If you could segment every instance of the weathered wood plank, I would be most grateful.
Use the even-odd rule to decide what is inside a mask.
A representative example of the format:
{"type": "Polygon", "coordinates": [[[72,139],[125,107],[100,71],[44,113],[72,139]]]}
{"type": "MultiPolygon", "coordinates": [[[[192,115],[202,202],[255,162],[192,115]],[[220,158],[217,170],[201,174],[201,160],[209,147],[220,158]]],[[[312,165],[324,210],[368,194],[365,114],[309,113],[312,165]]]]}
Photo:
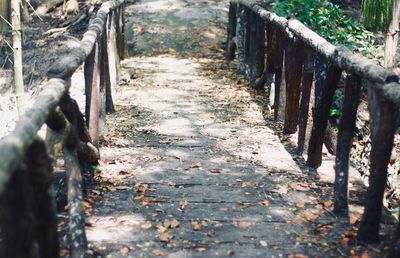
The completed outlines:
{"type": "Polygon", "coordinates": [[[349,158],[350,150],[354,133],[358,105],[360,96],[361,82],[361,78],[354,75],[348,74],[346,80],[344,101],[339,126],[339,132],[337,140],[336,159],[334,197],[334,210],[335,214],[348,217],[348,194],[349,158]]]}
{"type": "Polygon", "coordinates": [[[254,23],[255,28],[254,33],[254,40],[252,41],[253,47],[253,58],[251,69],[251,83],[252,87],[258,90],[264,89],[266,81],[265,66],[265,22],[253,13],[254,19],[254,23]]]}
{"type": "Polygon", "coordinates": [[[300,105],[299,123],[298,142],[298,148],[297,150],[299,154],[303,154],[304,149],[304,145],[306,137],[308,119],[309,115],[310,104],[311,90],[313,84],[314,70],[314,53],[310,48],[306,47],[304,49],[304,61],[303,70],[302,85],[300,105]]]}
{"type": "Polygon", "coordinates": [[[277,121],[279,116],[280,96],[281,87],[283,76],[284,51],[286,43],[286,39],[285,38],[280,30],[276,30],[275,33],[276,43],[275,48],[274,65],[275,81],[274,94],[275,92],[274,99],[274,120],[277,121]]]}
{"type": "Polygon", "coordinates": [[[283,133],[288,134],[292,134],[296,132],[299,120],[300,104],[300,86],[302,77],[303,59],[303,44],[296,39],[289,39],[285,51],[285,66],[286,96],[285,115],[283,133]]]}
{"type": "Polygon", "coordinates": [[[234,60],[235,57],[236,45],[235,39],[236,35],[236,28],[237,20],[236,16],[237,10],[237,4],[230,3],[229,7],[228,22],[227,31],[226,52],[226,58],[229,62],[230,61],[234,60]]]}
{"type": "MultiPolygon", "coordinates": [[[[30,194],[31,194],[27,176],[28,172],[23,164],[12,174],[11,178],[7,181],[6,190],[0,194],[0,229],[1,227],[0,236],[2,240],[0,243],[0,257],[31,258],[38,257],[37,249],[34,244],[35,238],[35,228],[36,224],[32,211],[30,194]]],[[[20,160],[17,165],[21,165],[20,160]]]]}
{"type": "Polygon", "coordinates": [[[370,168],[369,185],[367,193],[365,209],[361,222],[358,234],[359,239],[363,241],[370,242],[379,241],[379,225],[382,214],[383,200],[387,177],[387,169],[390,158],[393,145],[394,134],[397,127],[397,121],[398,110],[394,104],[382,98],[382,94],[373,87],[371,85],[368,89],[368,101],[370,116],[370,122],[372,145],[370,157],[370,168]]]}
{"type": "MultiPolygon", "coordinates": [[[[332,104],[334,93],[337,87],[342,71],[339,67],[328,63],[326,73],[326,77],[323,81],[321,92],[320,94],[317,94],[316,101],[316,108],[313,121],[313,125],[310,138],[308,150],[308,158],[306,164],[310,167],[314,168],[318,168],[321,164],[322,160],[322,150],[324,139],[325,131],[327,126],[328,120],[329,111],[332,104]]],[[[318,76],[317,79],[318,82],[318,76]]]]}
{"type": "Polygon", "coordinates": [[[29,173],[28,174],[28,181],[32,190],[33,204],[32,202],[33,213],[35,217],[36,224],[35,228],[40,258],[54,258],[59,257],[59,249],[56,212],[53,198],[50,193],[50,189],[53,179],[53,169],[50,159],[47,154],[45,143],[41,139],[37,138],[28,150],[26,155],[27,159],[26,162],[29,173]]]}
{"type": "Polygon", "coordinates": [[[87,248],[87,241],[85,233],[85,223],[82,192],[82,177],[76,151],[72,148],[65,146],[63,149],[65,164],[65,169],[67,174],[68,186],[68,200],[69,214],[68,231],[70,243],[71,257],[84,258],[87,248]]]}

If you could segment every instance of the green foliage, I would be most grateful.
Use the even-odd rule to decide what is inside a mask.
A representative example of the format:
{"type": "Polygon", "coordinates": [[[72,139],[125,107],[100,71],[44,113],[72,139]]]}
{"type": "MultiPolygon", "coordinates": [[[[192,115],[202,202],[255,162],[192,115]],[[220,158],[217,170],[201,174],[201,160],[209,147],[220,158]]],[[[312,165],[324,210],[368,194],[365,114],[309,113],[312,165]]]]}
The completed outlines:
{"type": "Polygon", "coordinates": [[[382,30],[382,31],[386,30],[391,21],[392,17],[392,0],[363,0],[362,8],[363,14],[363,22],[366,27],[372,30],[382,30]]]}
{"type": "Polygon", "coordinates": [[[342,10],[338,6],[333,4],[326,0],[283,0],[272,4],[274,12],[281,16],[294,16],[313,30],[333,44],[345,46],[351,49],[359,51],[365,54],[371,53],[374,48],[372,44],[374,37],[373,33],[365,29],[365,27],[343,14],[342,10]]]}

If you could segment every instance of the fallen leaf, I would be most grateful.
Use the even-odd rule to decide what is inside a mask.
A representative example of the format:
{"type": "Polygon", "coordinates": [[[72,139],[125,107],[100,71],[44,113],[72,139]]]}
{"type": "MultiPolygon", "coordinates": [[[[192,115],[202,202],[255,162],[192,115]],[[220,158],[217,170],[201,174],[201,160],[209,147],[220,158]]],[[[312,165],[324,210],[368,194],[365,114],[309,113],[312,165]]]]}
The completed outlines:
{"type": "Polygon", "coordinates": [[[139,183],[135,185],[136,191],[139,192],[144,193],[149,187],[149,185],[147,184],[143,184],[139,183]]]}
{"type": "Polygon", "coordinates": [[[346,237],[345,237],[341,240],[340,240],[339,244],[344,247],[345,246],[347,246],[349,242],[350,239],[346,237]]]}
{"type": "Polygon", "coordinates": [[[298,191],[309,191],[310,189],[310,187],[305,183],[291,183],[287,186],[292,189],[298,191]]]}
{"type": "Polygon", "coordinates": [[[227,250],[227,255],[229,256],[233,256],[235,253],[235,251],[231,249],[227,250]]]}
{"type": "Polygon", "coordinates": [[[212,231],[208,231],[207,234],[208,237],[214,237],[214,233],[212,231]]]}
{"type": "Polygon", "coordinates": [[[118,190],[114,187],[110,185],[104,185],[105,188],[110,191],[113,192],[117,191],[118,190]]]}
{"type": "Polygon", "coordinates": [[[165,254],[159,249],[155,249],[152,251],[153,255],[158,256],[164,256],[165,254]]]}
{"type": "Polygon", "coordinates": [[[299,202],[301,203],[297,203],[296,206],[298,208],[304,208],[305,207],[305,203],[303,202],[299,202]]]}
{"type": "Polygon", "coordinates": [[[209,169],[208,172],[214,174],[220,174],[222,171],[222,169],[209,169]]]}
{"type": "Polygon", "coordinates": [[[176,219],[172,219],[170,224],[171,228],[176,228],[180,226],[179,220],[178,222],[176,219]]]}
{"type": "Polygon", "coordinates": [[[354,216],[350,216],[350,224],[353,225],[359,222],[360,220],[358,217],[354,216]]]}
{"type": "Polygon", "coordinates": [[[262,240],[261,239],[260,244],[261,246],[266,247],[268,246],[268,243],[266,241],[262,240]]]}
{"type": "Polygon", "coordinates": [[[361,258],[370,258],[370,257],[367,251],[366,251],[362,254],[361,258]]]}
{"type": "Polygon", "coordinates": [[[131,189],[131,187],[125,186],[116,186],[115,189],[118,190],[127,190],[131,189]]]}
{"type": "Polygon", "coordinates": [[[152,225],[151,223],[145,223],[140,226],[142,229],[149,229],[153,226],[152,225]]]}
{"type": "Polygon", "coordinates": [[[168,230],[167,232],[162,233],[159,238],[160,241],[163,242],[168,243],[170,241],[171,237],[169,234],[168,230]]]}
{"type": "Polygon", "coordinates": [[[200,223],[196,221],[192,221],[191,224],[194,231],[200,231],[201,229],[201,224],[200,223]]]}
{"type": "Polygon", "coordinates": [[[61,249],[59,253],[60,256],[63,257],[69,255],[70,253],[69,249],[61,249]]]}
{"type": "Polygon", "coordinates": [[[188,202],[185,198],[185,200],[181,200],[179,204],[180,204],[180,208],[183,210],[184,209],[188,206],[188,202]]]}
{"type": "Polygon", "coordinates": [[[258,203],[263,206],[268,206],[270,204],[268,200],[263,200],[258,203]]]}
{"type": "Polygon", "coordinates": [[[248,228],[252,226],[252,223],[243,221],[239,222],[238,225],[239,227],[244,229],[248,228]]]}
{"type": "Polygon", "coordinates": [[[303,254],[292,254],[287,257],[289,258],[308,258],[308,256],[303,254]]]}
{"type": "Polygon", "coordinates": [[[202,252],[206,251],[206,248],[202,247],[198,247],[194,249],[198,252],[202,252]]]}
{"type": "Polygon", "coordinates": [[[120,253],[123,255],[127,255],[131,250],[131,248],[129,246],[125,245],[123,245],[120,249],[120,253]]]}

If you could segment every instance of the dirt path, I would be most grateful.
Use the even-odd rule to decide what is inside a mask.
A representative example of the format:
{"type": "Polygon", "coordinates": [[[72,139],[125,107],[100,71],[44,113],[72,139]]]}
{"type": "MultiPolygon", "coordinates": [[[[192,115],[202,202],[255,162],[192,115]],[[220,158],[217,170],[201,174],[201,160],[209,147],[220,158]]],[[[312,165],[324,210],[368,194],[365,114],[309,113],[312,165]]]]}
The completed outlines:
{"type": "MultiPolygon", "coordinates": [[[[96,175],[97,187],[88,192],[93,201],[91,215],[88,219],[87,235],[93,252],[99,257],[229,257],[329,257],[348,256],[351,252],[360,255],[365,251],[372,255],[380,251],[376,246],[339,245],[345,231],[351,241],[355,227],[338,221],[331,212],[332,204],[332,185],[314,178],[303,168],[303,157],[290,154],[290,144],[283,141],[269,124],[266,99],[249,91],[232,67],[223,61],[220,46],[224,39],[227,1],[170,0],[166,1],[144,0],[127,7],[128,30],[132,28],[130,40],[131,52],[137,55],[123,62],[124,74],[115,99],[117,113],[108,117],[109,130],[102,143],[100,172],[96,175]]],[[[351,206],[353,224],[361,214],[359,205],[351,206]]]]}

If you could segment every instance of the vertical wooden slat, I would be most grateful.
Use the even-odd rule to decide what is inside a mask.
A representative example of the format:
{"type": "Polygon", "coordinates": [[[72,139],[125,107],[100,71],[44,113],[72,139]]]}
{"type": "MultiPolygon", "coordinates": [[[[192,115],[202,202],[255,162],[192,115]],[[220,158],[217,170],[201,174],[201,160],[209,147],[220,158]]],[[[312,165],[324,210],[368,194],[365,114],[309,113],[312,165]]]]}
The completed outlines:
{"type": "Polygon", "coordinates": [[[232,2],[230,2],[229,9],[229,15],[227,32],[226,51],[226,60],[231,61],[235,59],[236,44],[234,41],[234,39],[236,35],[236,26],[237,20],[236,16],[237,10],[237,4],[232,2]]]}
{"type": "Polygon", "coordinates": [[[118,9],[118,17],[117,15],[118,21],[118,35],[117,33],[118,44],[119,56],[121,60],[124,60],[126,57],[126,47],[125,28],[125,23],[124,19],[125,15],[125,5],[123,2],[118,9]]]}
{"type": "Polygon", "coordinates": [[[339,126],[339,132],[337,141],[336,158],[334,197],[334,213],[340,216],[348,216],[348,184],[349,156],[356,123],[356,118],[361,86],[361,78],[355,75],[348,74],[346,80],[344,101],[339,126]]]}
{"type": "Polygon", "coordinates": [[[398,113],[398,110],[394,104],[384,99],[379,92],[370,85],[368,89],[368,101],[370,116],[370,122],[372,146],[370,156],[370,167],[369,186],[367,192],[366,203],[358,234],[359,239],[363,241],[370,242],[379,241],[379,227],[383,205],[383,200],[387,177],[387,171],[393,145],[394,134],[396,130],[397,125],[396,121],[398,113]]]}
{"type": "Polygon", "coordinates": [[[37,240],[39,248],[39,254],[41,258],[54,258],[59,257],[59,249],[56,211],[54,205],[54,201],[50,193],[50,189],[53,179],[53,170],[51,162],[48,156],[45,144],[42,139],[37,138],[27,151],[26,158],[27,156],[28,177],[29,183],[32,189],[33,209],[37,224],[36,228],[37,240]]]}
{"type": "Polygon", "coordinates": [[[84,66],[85,80],[85,88],[86,102],[85,113],[86,119],[89,129],[89,133],[93,143],[97,148],[99,140],[99,125],[100,91],[100,68],[99,41],[97,41],[90,55],[86,61],[84,66]]]}
{"type": "Polygon", "coordinates": [[[65,162],[65,169],[67,174],[68,190],[69,221],[68,226],[70,245],[71,257],[84,258],[87,248],[87,241],[85,231],[85,224],[83,203],[82,190],[82,177],[76,151],[72,146],[65,146],[63,149],[64,158],[65,162]]]}
{"type": "Polygon", "coordinates": [[[296,132],[299,120],[300,96],[300,87],[302,75],[303,59],[303,43],[295,39],[289,39],[285,51],[285,60],[286,94],[286,98],[284,126],[283,133],[288,134],[292,134],[296,132]]]}
{"type": "Polygon", "coordinates": [[[299,123],[298,144],[298,153],[302,156],[304,149],[304,145],[306,136],[308,119],[309,115],[310,102],[311,90],[313,84],[314,66],[314,54],[311,48],[305,47],[304,50],[304,61],[303,70],[302,85],[300,107],[299,123]]]}
{"type": "Polygon", "coordinates": [[[275,59],[276,41],[276,35],[275,30],[270,23],[266,23],[266,37],[267,41],[266,58],[266,65],[265,63],[266,69],[266,85],[268,93],[270,105],[271,105],[275,97],[274,94],[274,88],[273,90],[272,85],[274,78],[275,59]]]}
{"type": "MultiPolygon", "coordinates": [[[[329,113],[332,104],[334,93],[337,87],[342,72],[337,66],[332,64],[328,64],[326,71],[319,74],[326,78],[321,82],[321,89],[318,89],[319,93],[317,94],[316,101],[316,106],[310,140],[309,142],[308,153],[307,165],[312,168],[317,168],[321,165],[322,159],[322,150],[324,139],[325,131],[327,126],[329,113]]],[[[323,63],[327,64],[327,59],[323,63]]],[[[318,82],[318,76],[317,79],[318,82]]]]}
{"type": "Polygon", "coordinates": [[[36,225],[32,211],[30,194],[27,176],[28,172],[25,166],[21,165],[19,169],[16,170],[8,183],[5,191],[0,196],[0,229],[1,227],[0,236],[1,240],[0,243],[0,257],[27,258],[36,258],[38,254],[33,248],[35,239],[34,229],[36,225]]]}
{"type": "Polygon", "coordinates": [[[237,54],[237,71],[242,74],[246,73],[245,72],[245,43],[244,45],[245,37],[245,9],[242,5],[238,4],[237,11],[237,21],[236,34],[237,54]]]}
{"type": "Polygon", "coordinates": [[[119,76],[117,75],[118,71],[117,62],[116,48],[115,35],[115,24],[113,23],[114,17],[113,19],[114,11],[107,17],[106,28],[106,43],[105,41],[106,46],[105,63],[106,79],[107,84],[106,85],[106,112],[115,112],[115,110],[112,95],[112,89],[115,89],[118,83],[117,79],[119,76]]]}
{"type": "Polygon", "coordinates": [[[255,32],[253,43],[254,47],[253,48],[253,63],[251,71],[251,86],[258,90],[264,89],[266,80],[266,75],[264,71],[265,59],[265,24],[264,20],[259,17],[258,15],[254,14],[255,20],[255,29],[254,34],[255,32]]]}
{"type": "Polygon", "coordinates": [[[103,32],[100,37],[98,42],[99,50],[98,48],[99,54],[99,71],[100,75],[99,80],[100,78],[99,91],[99,132],[99,136],[104,135],[106,128],[106,88],[109,87],[109,79],[108,68],[107,51],[105,33],[105,26],[103,32]]]}
{"type": "Polygon", "coordinates": [[[277,121],[279,117],[280,95],[282,80],[283,74],[284,52],[286,41],[284,36],[283,36],[281,31],[277,30],[276,31],[276,40],[275,49],[274,64],[275,82],[275,86],[274,93],[275,91],[274,100],[274,120],[277,121]]]}

